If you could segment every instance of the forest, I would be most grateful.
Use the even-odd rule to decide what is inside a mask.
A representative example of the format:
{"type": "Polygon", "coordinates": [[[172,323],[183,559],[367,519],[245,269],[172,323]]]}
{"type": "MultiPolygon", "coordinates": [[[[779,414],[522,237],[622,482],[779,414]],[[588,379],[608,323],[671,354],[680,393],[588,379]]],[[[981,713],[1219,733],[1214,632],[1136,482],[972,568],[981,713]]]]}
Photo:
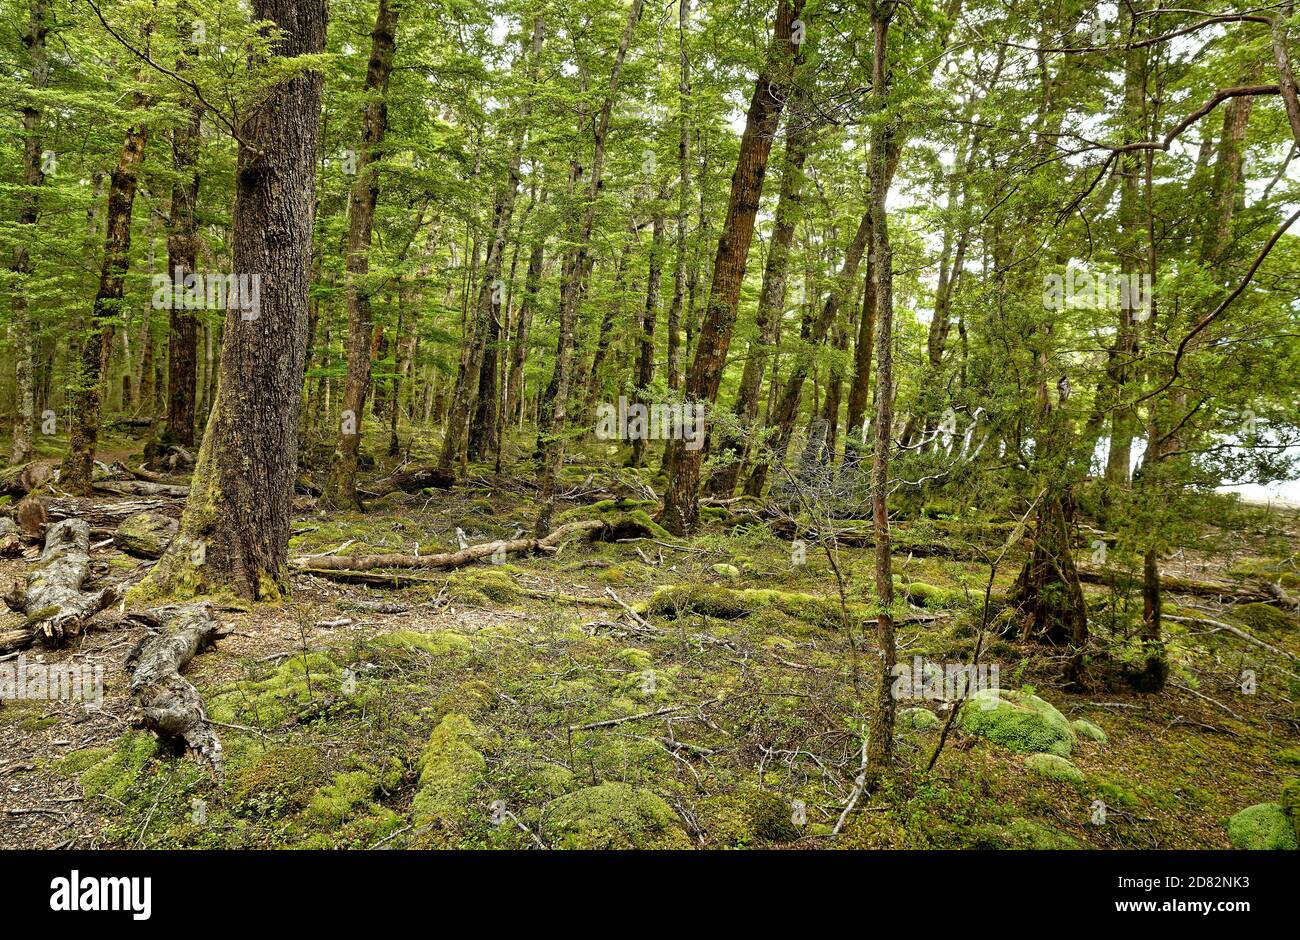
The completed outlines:
{"type": "Polygon", "coordinates": [[[1205,10],[1138,0],[0,0],[0,760],[0,847],[22,849],[802,849],[1300,849],[1300,12],[1293,1],[1208,0],[1205,10]]]}

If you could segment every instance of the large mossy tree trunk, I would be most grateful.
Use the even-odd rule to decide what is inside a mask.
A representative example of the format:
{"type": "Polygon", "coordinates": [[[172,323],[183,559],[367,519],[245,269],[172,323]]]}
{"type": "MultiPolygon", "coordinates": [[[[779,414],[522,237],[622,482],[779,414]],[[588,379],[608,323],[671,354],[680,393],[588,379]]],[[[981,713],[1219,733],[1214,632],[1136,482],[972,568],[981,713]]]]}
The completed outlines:
{"type": "MultiPolygon", "coordinates": [[[[234,594],[244,599],[273,600],[286,596],[290,587],[287,553],[298,452],[298,432],[308,321],[307,299],[323,77],[319,71],[304,71],[276,87],[241,125],[233,225],[234,270],[261,279],[260,307],[254,320],[232,305],[226,315],[219,383],[179,533],[166,553],[136,591],[136,597],[234,594]]],[[[254,0],[254,17],[273,22],[282,32],[274,53],[283,58],[320,53],[325,48],[326,10],[324,0],[254,0]]]]}
{"type": "MultiPolygon", "coordinates": [[[[804,0],[779,0],[774,30],[763,68],[757,78],[748,111],[734,171],[726,219],[718,243],[710,287],[694,359],[685,381],[684,398],[698,407],[712,407],[718,393],[737,316],[739,297],[770,154],[791,84],[796,45],[791,41],[792,25],[802,12],[804,0]]],[[[662,514],[662,525],[677,536],[694,530],[698,519],[698,492],[704,449],[688,450],[681,439],[669,443],[667,457],[668,481],[662,514]]]]}
{"type": "Polygon", "coordinates": [[[398,12],[388,0],[379,1],[365,83],[367,98],[364,108],[362,144],[356,160],[356,177],[349,199],[349,221],[346,286],[348,310],[347,372],[338,442],[322,496],[323,506],[361,511],[362,507],[356,488],[356,474],[363,416],[371,381],[372,354],[371,331],[371,289],[367,284],[374,215],[379,193],[378,161],[387,128],[387,92],[393,63],[398,12]]]}

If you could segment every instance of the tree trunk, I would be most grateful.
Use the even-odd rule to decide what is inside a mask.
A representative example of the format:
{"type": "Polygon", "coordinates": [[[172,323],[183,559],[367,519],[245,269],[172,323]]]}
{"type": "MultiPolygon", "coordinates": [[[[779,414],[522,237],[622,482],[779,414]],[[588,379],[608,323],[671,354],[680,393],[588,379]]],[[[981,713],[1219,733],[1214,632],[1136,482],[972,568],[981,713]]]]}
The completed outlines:
{"type": "Polygon", "coordinates": [[[362,510],[356,491],[356,470],[366,398],[371,382],[371,332],[372,322],[370,288],[364,283],[368,274],[374,213],[379,193],[379,176],[374,164],[379,158],[387,128],[387,93],[394,55],[398,12],[387,0],[379,0],[365,84],[362,143],[356,159],[356,178],[350,194],[346,292],[348,304],[347,372],[338,442],[321,500],[323,507],[362,510]]]}
{"type": "Polygon", "coordinates": [[[550,529],[556,484],[564,461],[564,435],[568,412],[568,400],[573,380],[573,357],[576,335],[578,304],[585,275],[589,269],[588,258],[604,167],[606,144],[614,105],[627,52],[645,0],[633,0],[615,58],[606,95],[595,127],[592,163],[582,204],[582,213],[569,243],[576,247],[562,274],[562,288],[557,356],[553,374],[547,390],[550,398],[549,414],[539,422],[539,451],[541,455],[541,505],[534,529],[539,537],[550,529]]]}
{"type": "MultiPolygon", "coordinates": [[[[195,214],[200,182],[195,166],[201,141],[201,110],[196,108],[190,111],[188,122],[173,131],[173,168],[177,177],[172,190],[167,245],[168,261],[173,280],[196,272],[198,244],[195,214]]],[[[194,446],[196,416],[198,320],[192,311],[174,303],[169,313],[166,441],[189,448],[194,446]]]]}
{"type": "MultiPolygon", "coordinates": [[[[716,400],[737,314],[738,301],[770,153],[790,85],[795,46],[791,42],[792,24],[803,10],[804,0],[779,0],[773,34],[762,73],[758,76],[748,110],[732,184],[726,221],[718,244],[709,295],[695,355],[685,386],[685,400],[701,407],[711,407],[716,400]]],[[[703,449],[687,450],[682,440],[673,440],[668,447],[669,480],[664,499],[663,526],[680,536],[694,529],[698,516],[698,490],[703,449]]]]}
{"type": "Polygon", "coordinates": [[[516,320],[513,340],[511,346],[511,362],[507,393],[506,417],[511,423],[519,424],[523,423],[525,398],[524,391],[524,367],[526,362],[529,337],[544,260],[544,238],[539,235],[535,240],[530,251],[529,262],[525,278],[524,293],[516,320]]]}
{"type": "Polygon", "coordinates": [[[679,129],[678,152],[679,174],[676,225],[674,290],[667,319],[667,386],[670,391],[678,391],[682,382],[681,321],[687,283],[687,251],[690,196],[690,149],[689,145],[690,123],[689,107],[690,91],[690,61],[687,51],[686,39],[690,13],[690,0],[678,0],[679,54],[678,115],[679,129]]]}
{"type": "Polygon", "coordinates": [[[889,463],[892,440],[893,404],[892,345],[892,251],[888,227],[887,204],[891,163],[898,159],[892,130],[885,120],[888,104],[886,84],[888,77],[888,33],[893,8],[880,0],[873,0],[871,7],[873,30],[873,62],[872,95],[880,116],[873,127],[870,152],[872,269],[875,290],[877,333],[877,385],[874,447],[871,478],[877,615],[876,637],[879,657],[875,701],[870,718],[863,789],[870,792],[893,764],[895,705],[892,680],[896,656],[895,629],[891,611],[894,601],[888,511],[889,463]]]}
{"type": "MultiPolygon", "coordinates": [[[[273,88],[262,104],[248,113],[240,129],[233,225],[234,269],[260,278],[262,285],[257,318],[245,320],[234,307],[227,311],[220,384],[210,416],[180,531],[140,588],[143,594],[173,595],[230,594],[253,600],[277,600],[289,594],[287,551],[297,464],[299,418],[306,346],[308,280],[323,77],[319,71],[306,71],[273,88]]],[[[326,22],[325,0],[254,0],[254,18],[271,21],[283,31],[274,49],[278,57],[318,54],[324,50],[326,22]]]]}
{"type": "MultiPolygon", "coordinates": [[[[125,280],[129,264],[132,212],[141,163],[148,132],[141,122],[128,128],[116,168],[112,172],[109,186],[105,248],[98,289],[93,305],[88,335],[83,338],[80,360],[68,393],[72,421],[67,452],[62,463],[61,487],[74,494],[88,493],[97,441],[105,376],[103,367],[110,348],[114,321],[120,319],[125,280]]],[[[145,110],[148,101],[138,92],[133,102],[137,115],[145,110]]]]}
{"type": "Polygon", "coordinates": [[[33,331],[28,308],[27,277],[31,271],[29,245],[34,236],[26,234],[24,230],[33,232],[39,216],[39,188],[43,185],[45,176],[42,165],[41,123],[42,111],[35,97],[48,85],[49,70],[46,49],[46,23],[45,0],[31,0],[28,30],[23,38],[30,60],[30,90],[34,98],[22,107],[24,181],[27,188],[22,197],[19,218],[20,230],[16,237],[12,265],[16,283],[11,297],[15,350],[15,417],[9,462],[14,466],[30,461],[35,418],[33,331]]]}
{"type": "MultiPolygon", "coordinates": [[[[510,228],[518,190],[524,145],[531,106],[531,95],[524,94],[518,105],[520,113],[507,175],[500,187],[493,213],[492,239],[488,247],[472,318],[467,320],[456,381],[439,457],[439,466],[447,470],[459,465],[464,470],[468,455],[468,435],[480,386],[481,373],[489,339],[490,322],[495,319],[499,324],[499,308],[504,298],[504,285],[500,280],[506,241],[510,228]]],[[[535,15],[533,22],[531,45],[520,57],[527,58],[530,81],[537,75],[543,38],[543,19],[535,15]]]]}
{"type": "Polygon", "coordinates": [[[865,451],[865,418],[867,411],[875,327],[875,278],[868,258],[868,269],[864,278],[863,297],[854,352],[854,371],[848,398],[846,421],[846,459],[852,458],[859,448],[865,451]]]}
{"type": "MultiPolygon", "coordinates": [[[[653,381],[655,344],[654,340],[657,318],[662,270],[661,252],[664,235],[664,201],[667,195],[665,187],[661,186],[655,203],[645,305],[640,327],[639,350],[636,381],[637,389],[637,401],[648,405],[650,401],[650,388],[653,381]]],[[[646,434],[640,434],[632,440],[632,452],[628,466],[643,467],[646,444],[646,434]]]]}
{"type": "Polygon", "coordinates": [[[812,140],[814,127],[793,122],[806,120],[797,106],[804,96],[796,89],[795,94],[796,105],[787,124],[785,153],[773,232],[768,248],[755,322],[756,336],[749,344],[735,405],[734,414],[741,433],[726,438],[721,450],[723,463],[708,482],[707,491],[716,496],[729,497],[734,490],[740,473],[748,435],[743,431],[753,425],[758,414],[765,367],[773,351],[787,292],[787,277],[791,245],[799,215],[798,206],[803,178],[803,168],[812,140]]]}

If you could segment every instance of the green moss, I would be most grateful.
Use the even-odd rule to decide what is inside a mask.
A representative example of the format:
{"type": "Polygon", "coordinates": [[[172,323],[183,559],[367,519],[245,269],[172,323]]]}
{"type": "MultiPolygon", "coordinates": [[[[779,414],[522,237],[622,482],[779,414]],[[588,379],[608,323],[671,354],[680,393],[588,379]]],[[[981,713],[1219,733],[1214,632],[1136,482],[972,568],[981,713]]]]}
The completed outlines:
{"type": "Polygon", "coordinates": [[[1032,773],[1051,780],[1076,784],[1082,784],[1085,778],[1084,774],[1067,759],[1050,753],[1035,753],[1027,756],[1024,761],[1026,768],[1032,773]]]}
{"type": "Polygon", "coordinates": [[[1283,786],[1280,804],[1284,812],[1290,820],[1298,840],[1300,840],[1300,778],[1293,778],[1283,786]]]}
{"type": "Polygon", "coordinates": [[[1228,820],[1227,828],[1230,840],[1235,848],[1253,850],[1294,850],[1300,847],[1295,828],[1279,803],[1261,803],[1243,809],[1228,820]]]}
{"type": "Polygon", "coordinates": [[[209,712],[215,720],[227,723],[249,724],[261,727],[278,727],[310,706],[318,706],[327,702],[334,702],[336,707],[341,696],[341,669],[327,654],[314,652],[293,656],[262,680],[244,680],[222,688],[208,698],[209,712]]]}
{"type": "Polygon", "coordinates": [[[943,609],[955,609],[969,606],[971,602],[964,591],[941,588],[925,582],[915,581],[908,583],[896,582],[895,586],[898,591],[905,594],[909,602],[928,610],[943,609]]]}
{"type": "Polygon", "coordinates": [[[1111,780],[1102,780],[1097,783],[1097,789],[1100,797],[1106,804],[1131,808],[1138,805],[1138,798],[1126,784],[1111,780]]]}
{"type": "Polygon", "coordinates": [[[509,603],[518,599],[523,593],[509,573],[496,567],[466,568],[453,574],[448,581],[448,593],[453,597],[469,603],[481,603],[480,598],[485,597],[489,600],[498,603],[509,603]]]}
{"type": "Polygon", "coordinates": [[[56,771],[65,776],[74,777],[110,756],[113,752],[110,748],[97,747],[75,751],[60,759],[55,766],[56,771]]]}
{"type": "Polygon", "coordinates": [[[1300,618],[1263,602],[1241,605],[1232,609],[1231,614],[1234,619],[1255,631],[1267,633],[1294,630],[1300,625],[1300,618]]]}
{"type": "Polygon", "coordinates": [[[360,770],[335,774],[332,782],[319,790],[311,800],[307,810],[308,817],[323,826],[338,826],[355,817],[368,815],[374,807],[373,799],[379,790],[379,781],[376,775],[367,771],[360,770]]]}
{"type": "Polygon", "coordinates": [[[711,566],[711,570],[717,575],[729,581],[736,582],[740,580],[740,571],[736,566],[726,563],[718,563],[711,566]]]}
{"type": "Polygon", "coordinates": [[[810,594],[763,589],[734,590],[714,585],[693,584],[668,587],[658,590],[645,605],[645,613],[673,618],[693,613],[726,620],[740,619],[768,609],[774,609],[791,618],[817,626],[832,628],[840,624],[841,616],[838,601],[810,594]]]}
{"type": "Polygon", "coordinates": [[[943,722],[938,716],[928,709],[919,707],[902,708],[897,715],[896,727],[900,730],[905,731],[911,730],[924,732],[940,728],[943,722]]]}
{"type": "Polygon", "coordinates": [[[1020,818],[1013,821],[1002,830],[1009,847],[1021,849],[1042,850],[1074,850],[1080,848],[1079,843],[1071,836],[1054,828],[1031,819],[1020,818]]]}
{"type": "Polygon", "coordinates": [[[1277,752],[1276,756],[1276,760],[1281,763],[1292,766],[1300,766],[1300,748],[1287,748],[1277,752]]]}
{"type": "Polygon", "coordinates": [[[713,844],[729,847],[746,847],[759,842],[784,843],[798,839],[802,833],[794,821],[793,803],[780,795],[747,783],[730,793],[715,794],[700,801],[696,808],[699,821],[713,844]]]}
{"type": "Polygon", "coordinates": [[[980,735],[1000,745],[1022,753],[1044,752],[1061,757],[1069,757],[1076,736],[1065,717],[1048,702],[1030,693],[996,689],[982,689],[971,696],[961,709],[960,726],[965,733],[980,735]]]}
{"type": "Polygon", "coordinates": [[[608,567],[597,574],[595,579],[600,583],[612,585],[641,585],[649,581],[652,575],[650,569],[640,563],[631,561],[608,567]]]}
{"type": "Polygon", "coordinates": [[[660,798],[649,791],[621,783],[605,783],[561,796],[547,805],[542,817],[545,836],[554,848],[575,849],[665,849],[688,848],[690,843],[673,810],[660,798]]]}
{"type": "Polygon", "coordinates": [[[251,764],[241,769],[231,780],[231,796],[234,803],[243,804],[242,809],[255,815],[280,815],[286,811],[300,809],[305,805],[312,790],[325,779],[326,773],[323,754],[317,748],[304,746],[270,747],[251,764]]]}
{"type": "Polygon", "coordinates": [[[82,771],[79,778],[83,791],[87,797],[103,797],[120,802],[126,802],[144,770],[157,752],[157,741],[151,734],[141,731],[131,731],[119,738],[115,748],[100,760],[82,771]]]}
{"type": "Polygon", "coordinates": [[[428,633],[405,630],[378,635],[370,640],[370,645],[379,649],[402,650],[418,650],[438,657],[471,651],[472,641],[463,634],[453,631],[439,631],[428,633]]]}
{"type": "Polygon", "coordinates": [[[1070,723],[1071,728],[1079,737],[1088,739],[1102,743],[1106,743],[1108,739],[1105,731],[1095,724],[1081,718],[1070,723]]]}
{"type": "Polygon", "coordinates": [[[446,716],[432,732],[421,756],[418,789],[412,808],[413,820],[416,826],[435,829],[434,839],[453,835],[459,831],[470,815],[472,796],[486,773],[487,761],[477,747],[482,739],[475,725],[465,716],[453,713],[446,716]]]}

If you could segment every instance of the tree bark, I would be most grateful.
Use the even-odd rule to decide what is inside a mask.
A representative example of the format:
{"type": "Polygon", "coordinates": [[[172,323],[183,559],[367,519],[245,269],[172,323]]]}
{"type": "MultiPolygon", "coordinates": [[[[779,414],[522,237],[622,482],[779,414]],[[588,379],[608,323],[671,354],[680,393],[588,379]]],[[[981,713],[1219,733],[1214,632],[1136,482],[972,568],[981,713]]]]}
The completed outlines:
{"type": "MultiPolygon", "coordinates": [[[[755,83],[733,177],[727,216],[717,248],[709,294],[694,360],[685,384],[686,402],[710,408],[716,400],[735,323],[740,291],[769,157],[792,78],[794,47],[791,41],[792,22],[801,14],[805,0],[778,0],[773,38],[768,48],[765,65],[755,83]]],[[[669,478],[662,515],[663,525],[678,536],[694,530],[698,517],[698,490],[703,449],[687,450],[683,441],[673,440],[668,447],[669,478]]]]}
{"type": "MultiPolygon", "coordinates": [[[[657,319],[662,268],[661,252],[665,226],[664,211],[665,190],[662,185],[655,203],[645,305],[640,325],[639,350],[636,381],[637,389],[637,401],[647,405],[650,400],[650,388],[653,381],[655,344],[654,339],[657,319]]],[[[633,438],[629,467],[643,467],[646,445],[645,434],[633,438]]]]}
{"type": "MultiPolygon", "coordinates": [[[[190,110],[188,121],[173,131],[173,169],[177,177],[172,190],[167,244],[168,262],[173,281],[196,272],[198,243],[195,213],[200,183],[196,165],[201,139],[201,108],[190,110]]],[[[195,444],[198,320],[192,311],[174,303],[169,312],[169,322],[166,441],[190,448],[195,444]]]]}
{"type": "Polygon", "coordinates": [[[33,325],[30,318],[26,278],[31,272],[29,245],[33,238],[25,232],[33,231],[39,216],[39,190],[45,179],[42,164],[41,122],[42,112],[36,97],[48,85],[49,69],[46,48],[46,21],[45,0],[31,0],[27,33],[23,37],[30,61],[30,90],[34,98],[22,106],[23,159],[25,191],[20,201],[19,232],[16,237],[12,265],[16,280],[11,302],[14,330],[15,356],[15,417],[10,456],[11,465],[26,463],[31,457],[35,415],[33,325]]]}
{"type": "MultiPolygon", "coordinates": [[[[70,493],[83,494],[89,491],[98,436],[105,375],[103,367],[109,353],[114,321],[120,318],[126,273],[129,266],[132,212],[148,130],[142,123],[136,123],[127,130],[118,162],[110,178],[104,255],[98,288],[92,309],[88,335],[84,337],[80,358],[68,396],[72,418],[68,448],[61,466],[61,486],[70,493]]],[[[137,93],[133,102],[138,115],[148,105],[144,95],[137,93]]]]}
{"type": "Polygon", "coordinates": [[[346,292],[348,303],[347,373],[338,442],[321,501],[323,507],[362,510],[356,490],[356,470],[366,399],[371,381],[371,288],[366,284],[374,216],[380,188],[376,162],[380,156],[388,124],[387,105],[388,86],[393,64],[398,13],[389,0],[379,0],[365,82],[362,141],[356,160],[356,178],[350,194],[346,292]]]}
{"type": "MultiPolygon", "coordinates": [[[[289,594],[287,552],[298,451],[298,429],[306,345],[308,280],[323,77],[319,71],[306,71],[279,85],[243,120],[237,167],[233,229],[234,269],[262,279],[258,317],[246,321],[234,307],[227,311],[220,384],[208,424],[180,531],[142,586],[143,593],[192,596],[227,593],[254,600],[277,600],[289,594]]],[[[254,17],[272,22],[282,30],[273,54],[286,58],[323,52],[326,23],[325,0],[254,0],[254,17]]]]}

